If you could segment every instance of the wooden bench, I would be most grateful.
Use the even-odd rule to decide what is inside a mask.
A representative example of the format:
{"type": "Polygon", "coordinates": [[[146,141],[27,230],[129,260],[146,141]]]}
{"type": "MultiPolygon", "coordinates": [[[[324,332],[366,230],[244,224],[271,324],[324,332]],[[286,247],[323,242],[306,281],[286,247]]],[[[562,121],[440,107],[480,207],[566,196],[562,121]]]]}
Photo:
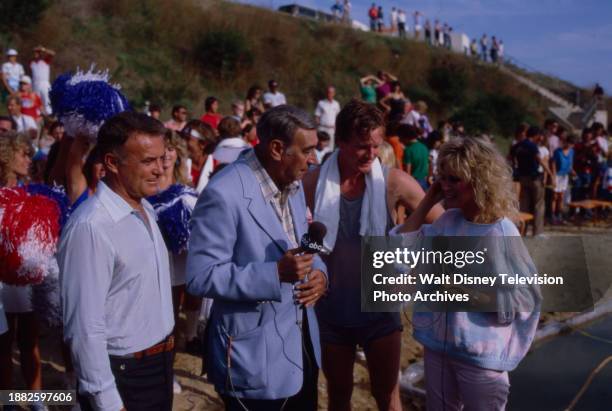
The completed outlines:
{"type": "Polygon", "coordinates": [[[571,208],[580,208],[590,210],[602,207],[601,201],[597,200],[592,200],[588,199],[586,200],[571,202],[567,205],[571,208]]]}
{"type": "MultiPolygon", "coordinates": [[[[571,202],[568,204],[569,208],[575,211],[579,209],[594,210],[594,215],[595,219],[599,219],[601,216],[599,212],[612,207],[612,202],[608,201],[600,200],[588,199],[586,200],[571,202]]],[[[578,215],[576,222],[580,225],[581,223],[581,219],[578,215]]]]}
{"type": "Polygon", "coordinates": [[[604,208],[612,208],[612,201],[598,200],[591,200],[596,203],[601,207],[604,208]]]}

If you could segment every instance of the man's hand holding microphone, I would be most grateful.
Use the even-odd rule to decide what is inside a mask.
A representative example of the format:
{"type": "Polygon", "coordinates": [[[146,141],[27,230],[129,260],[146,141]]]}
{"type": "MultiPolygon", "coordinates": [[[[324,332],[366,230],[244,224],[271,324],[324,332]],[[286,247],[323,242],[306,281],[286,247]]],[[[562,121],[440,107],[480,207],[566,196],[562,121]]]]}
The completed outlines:
{"type": "Polygon", "coordinates": [[[298,304],[308,307],[313,306],[319,298],[323,296],[327,288],[327,281],[325,275],[319,270],[312,271],[312,266],[314,259],[314,254],[323,251],[323,239],[326,233],[326,227],[321,223],[317,222],[313,222],[309,227],[308,233],[302,237],[300,247],[287,251],[277,263],[279,278],[281,282],[298,283],[295,287],[296,291],[295,297],[298,304]]]}

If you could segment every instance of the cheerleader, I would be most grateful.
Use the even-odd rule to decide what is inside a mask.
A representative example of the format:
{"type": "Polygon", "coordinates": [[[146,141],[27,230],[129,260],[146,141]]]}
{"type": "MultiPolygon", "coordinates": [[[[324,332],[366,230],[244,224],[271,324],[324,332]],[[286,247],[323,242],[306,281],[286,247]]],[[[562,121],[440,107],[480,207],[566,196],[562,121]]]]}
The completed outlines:
{"type": "MultiPolygon", "coordinates": [[[[197,193],[190,185],[189,170],[187,166],[188,151],[186,142],[176,131],[168,130],[165,139],[166,148],[164,164],[164,173],[159,180],[160,193],[148,199],[155,208],[158,218],[158,222],[169,250],[172,291],[175,324],[178,324],[179,313],[182,307],[186,314],[187,321],[186,340],[193,340],[197,334],[197,327],[202,299],[185,294],[185,267],[187,255],[186,247],[189,234],[189,220],[197,199],[197,193]]],[[[181,393],[181,388],[175,377],[173,388],[176,394],[181,393]]]]}
{"type": "MultiPolygon", "coordinates": [[[[4,285],[1,290],[1,297],[8,323],[8,331],[0,336],[0,390],[8,390],[15,387],[12,384],[12,348],[15,338],[19,349],[21,369],[26,384],[26,388],[30,390],[38,390],[42,389],[41,364],[39,346],[39,322],[33,307],[31,298],[32,292],[32,286],[18,286],[4,285]]],[[[0,187],[15,187],[20,186],[28,182],[31,163],[31,151],[30,138],[26,135],[8,133],[0,136],[0,187]]]]}

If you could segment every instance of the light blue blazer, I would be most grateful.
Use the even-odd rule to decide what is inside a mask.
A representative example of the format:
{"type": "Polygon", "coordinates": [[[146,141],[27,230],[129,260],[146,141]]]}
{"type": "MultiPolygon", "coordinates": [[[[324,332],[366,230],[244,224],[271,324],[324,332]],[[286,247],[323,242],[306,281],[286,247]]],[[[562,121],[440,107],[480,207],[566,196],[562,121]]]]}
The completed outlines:
{"type": "MultiPolygon", "coordinates": [[[[248,399],[278,399],[292,396],[300,390],[303,381],[302,360],[302,310],[293,303],[293,284],[279,282],[276,263],[291,246],[272,205],[265,201],[259,184],[249,165],[240,157],[212,179],[200,196],[192,216],[192,226],[187,263],[187,290],[190,294],[214,299],[210,320],[207,357],[208,376],[219,393],[248,399]]],[[[289,202],[298,241],[307,230],[307,218],[303,188],[289,198],[289,202]]],[[[320,365],[319,331],[314,309],[307,308],[309,329],[317,364],[320,365]]],[[[312,268],[326,272],[324,264],[317,255],[312,268]]]]}

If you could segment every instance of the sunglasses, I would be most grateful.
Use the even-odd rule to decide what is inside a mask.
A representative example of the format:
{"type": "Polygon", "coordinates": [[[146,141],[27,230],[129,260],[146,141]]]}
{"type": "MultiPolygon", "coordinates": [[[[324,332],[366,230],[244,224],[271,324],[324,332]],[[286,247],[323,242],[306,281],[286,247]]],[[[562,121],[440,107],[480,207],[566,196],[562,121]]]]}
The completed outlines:
{"type": "Polygon", "coordinates": [[[448,182],[454,184],[458,183],[462,181],[462,179],[456,176],[450,175],[443,175],[439,174],[437,180],[442,181],[448,182]]]}

